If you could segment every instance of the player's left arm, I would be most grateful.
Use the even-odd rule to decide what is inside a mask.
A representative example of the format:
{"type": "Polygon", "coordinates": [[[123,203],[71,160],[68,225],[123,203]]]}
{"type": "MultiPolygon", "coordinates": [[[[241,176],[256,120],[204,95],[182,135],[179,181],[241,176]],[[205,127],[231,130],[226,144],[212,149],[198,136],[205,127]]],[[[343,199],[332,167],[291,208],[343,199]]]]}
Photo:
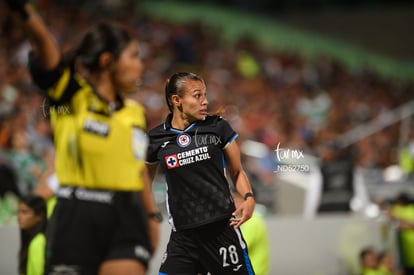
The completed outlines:
{"type": "Polygon", "coordinates": [[[249,193],[253,193],[247,176],[242,166],[240,158],[240,150],[238,145],[235,140],[226,147],[224,151],[226,156],[226,161],[229,174],[237,191],[245,200],[238,206],[233,214],[237,218],[233,218],[229,221],[231,226],[239,227],[252,216],[255,206],[256,202],[253,196],[245,196],[249,193]]]}

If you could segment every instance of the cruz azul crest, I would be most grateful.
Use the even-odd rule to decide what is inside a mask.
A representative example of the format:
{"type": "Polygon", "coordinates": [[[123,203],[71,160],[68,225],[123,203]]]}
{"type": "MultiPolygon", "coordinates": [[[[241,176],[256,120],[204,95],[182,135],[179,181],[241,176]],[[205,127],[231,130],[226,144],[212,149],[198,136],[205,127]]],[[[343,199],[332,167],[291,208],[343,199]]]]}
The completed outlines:
{"type": "Polygon", "coordinates": [[[186,146],[190,145],[191,141],[191,136],[187,135],[189,134],[181,133],[183,134],[178,135],[177,140],[177,144],[181,147],[188,147],[186,146]]]}

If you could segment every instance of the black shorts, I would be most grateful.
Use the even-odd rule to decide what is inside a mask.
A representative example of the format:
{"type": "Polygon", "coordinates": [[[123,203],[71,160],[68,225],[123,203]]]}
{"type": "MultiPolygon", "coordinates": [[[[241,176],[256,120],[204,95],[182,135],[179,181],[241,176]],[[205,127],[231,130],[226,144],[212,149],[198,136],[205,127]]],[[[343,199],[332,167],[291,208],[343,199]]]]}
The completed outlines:
{"type": "Polygon", "coordinates": [[[248,254],[246,244],[241,233],[240,229],[231,227],[228,220],[226,220],[195,228],[171,233],[170,239],[162,259],[159,275],[184,275],[207,274],[208,271],[211,274],[241,274],[250,275],[254,273],[248,254]]]}
{"type": "Polygon", "coordinates": [[[147,219],[142,206],[140,192],[113,192],[64,187],[58,191],[58,200],[49,224],[47,232],[46,257],[46,274],[97,274],[102,262],[114,259],[134,259],[147,266],[150,258],[150,245],[147,219]]]}

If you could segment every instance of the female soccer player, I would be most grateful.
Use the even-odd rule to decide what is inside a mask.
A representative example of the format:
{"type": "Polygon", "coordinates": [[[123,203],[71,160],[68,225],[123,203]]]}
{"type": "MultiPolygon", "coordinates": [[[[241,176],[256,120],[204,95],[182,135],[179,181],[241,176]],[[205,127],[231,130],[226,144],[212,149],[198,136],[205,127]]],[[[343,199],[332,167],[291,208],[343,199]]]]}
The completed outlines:
{"type": "Polygon", "coordinates": [[[155,206],[150,187],[148,173],[145,166],[145,159],[147,144],[145,115],[142,105],[123,99],[123,93],[135,92],[143,67],[139,55],[138,41],[123,27],[112,22],[100,22],[88,30],[70,58],[63,58],[55,41],[42,19],[32,7],[23,0],[7,0],[8,5],[20,19],[32,43],[34,52],[31,57],[30,66],[33,80],[45,91],[50,101],[50,115],[53,128],[56,154],[55,168],[60,188],[56,193],[58,200],[50,222],[47,237],[46,274],[145,274],[149,260],[157,244],[159,226],[155,218],[155,206]]]}
{"type": "Polygon", "coordinates": [[[165,89],[166,101],[171,112],[163,124],[156,127],[149,132],[150,142],[147,153],[147,161],[152,179],[159,165],[163,170],[167,184],[167,209],[172,230],[169,242],[162,261],[159,274],[178,275],[204,273],[208,271],[212,274],[254,274],[248,255],[246,244],[238,227],[251,217],[255,206],[255,202],[248,179],[241,165],[239,148],[235,140],[237,135],[226,121],[220,117],[208,115],[207,110],[206,86],[202,78],[192,73],[175,73],[167,83],[165,89]],[[243,196],[244,202],[236,209],[226,176],[227,169],[237,191],[243,196]]]}

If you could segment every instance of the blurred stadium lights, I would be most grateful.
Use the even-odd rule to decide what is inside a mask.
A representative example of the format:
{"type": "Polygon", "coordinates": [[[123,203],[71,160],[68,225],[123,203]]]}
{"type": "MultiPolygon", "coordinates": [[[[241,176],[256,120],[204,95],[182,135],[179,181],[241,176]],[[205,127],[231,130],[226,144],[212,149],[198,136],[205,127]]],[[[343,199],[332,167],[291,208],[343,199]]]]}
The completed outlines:
{"type": "Polygon", "coordinates": [[[383,177],[385,182],[388,183],[398,182],[402,180],[404,176],[404,174],[400,166],[398,165],[392,165],[390,166],[385,168],[383,172],[383,177]]]}

